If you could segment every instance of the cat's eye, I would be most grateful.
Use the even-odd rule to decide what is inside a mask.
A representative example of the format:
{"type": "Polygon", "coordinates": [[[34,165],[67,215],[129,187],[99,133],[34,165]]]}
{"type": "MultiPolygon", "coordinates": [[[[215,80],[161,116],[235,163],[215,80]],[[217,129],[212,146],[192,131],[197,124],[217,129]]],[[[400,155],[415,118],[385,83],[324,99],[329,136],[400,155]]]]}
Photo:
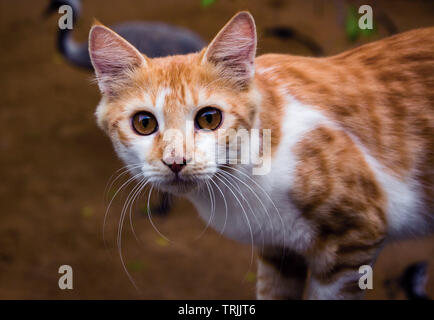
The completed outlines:
{"type": "Polygon", "coordinates": [[[198,112],[195,118],[195,124],[198,129],[210,130],[214,130],[218,128],[220,125],[222,121],[222,115],[221,111],[216,108],[212,107],[205,107],[198,112]]]}
{"type": "Polygon", "coordinates": [[[137,134],[144,135],[149,135],[155,132],[158,128],[158,124],[156,119],[151,113],[142,111],[135,114],[132,119],[132,125],[137,134]]]}

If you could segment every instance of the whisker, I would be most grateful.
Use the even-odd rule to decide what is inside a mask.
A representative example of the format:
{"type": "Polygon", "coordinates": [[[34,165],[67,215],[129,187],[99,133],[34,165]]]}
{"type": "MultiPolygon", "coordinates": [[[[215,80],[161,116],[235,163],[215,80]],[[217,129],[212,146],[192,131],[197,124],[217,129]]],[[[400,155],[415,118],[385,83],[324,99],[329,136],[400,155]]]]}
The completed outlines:
{"type": "Polygon", "coordinates": [[[221,177],[225,179],[227,182],[233,186],[235,185],[238,189],[238,192],[242,198],[247,204],[252,214],[258,225],[260,230],[259,230],[262,237],[262,249],[264,248],[265,242],[264,233],[262,229],[262,226],[255,213],[249,201],[246,199],[239,186],[235,181],[232,182],[224,175],[228,173],[223,171],[222,171],[218,172],[220,173],[221,177]]]}
{"type": "Polygon", "coordinates": [[[282,227],[283,233],[282,231],[283,240],[282,238],[283,243],[282,248],[282,256],[280,262],[280,270],[283,266],[284,258],[285,255],[286,233],[285,223],[284,225],[283,219],[279,211],[274,202],[265,190],[253,179],[247,174],[238,169],[225,165],[221,165],[221,167],[231,169],[239,173],[255,184],[266,196],[274,208],[280,220],[282,227]]]}
{"type": "Polygon", "coordinates": [[[223,192],[216,182],[215,183],[212,179],[208,180],[213,183],[217,188],[222,196],[224,202],[225,208],[225,218],[224,222],[223,227],[220,232],[221,236],[222,235],[225,229],[227,221],[228,215],[228,208],[226,198],[223,192]]]}
{"type": "Polygon", "coordinates": [[[129,170],[141,167],[142,165],[143,164],[138,164],[136,165],[127,165],[120,168],[110,177],[108,181],[104,190],[104,198],[105,200],[107,195],[108,197],[109,192],[112,188],[115,182],[123,176],[129,172],[129,170]],[[113,178],[113,181],[110,181],[112,180],[113,178]],[[110,182],[110,186],[109,185],[110,182]]]}
{"type": "Polygon", "coordinates": [[[123,227],[126,213],[132,192],[133,194],[139,185],[143,182],[145,178],[144,178],[139,182],[138,182],[130,192],[127,197],[127,199],[122,209],[118,227],[117,240],[118,253],[121,261],[122,266],[130,281],[138,292],[140,292],[140,290],[137,286],[134,279],[126,267],[122,252],[122,239],[123,227]]]}
{"type": "Polygon", "coordinates": [[[235,198],[236,200],[239,204],[242,210],[247,223],[249,228],[251,241],[251,255],[250,262],[248,270],[250,270],[253,264],[254,248],[254,244],[253,233],[250,222],[247,215],[245,210],[242,204],[236,195],[232,190],[218,175],[219,173],[217,172],[215,176],[215,177],[225,185],[235,198]]]}
{"type": "Polygon", "coordinates": [[[129,213],[129,217],[130,227],[133,234],[137,242],[141,243],[135,231],[133,224],[132,211],[133,205],[136,200],[140,195],[144,188],[145,188],[149,181],[147,181],[144,179],[143,178],[140,186],[135,193],[132,199],[130,206],[129,213]]]}
{"type": "Polygon", "coordinates": [[[250,190],[250,191],[260,203],[267,217],[270,222],[271,230],[271,235],[272,239],[271,243],[274,244],[274,225],[268,210],[263,202],[257,194],[250,186],[235,175],[231,173],[226,171],[221,171],[228,175],[232,177],[237,180],[250,190]]]}
{"type": "Polygon", "coordinates": [[[103,224],[103,241],[107,249],[107,244],[105,234],[105,230],[108,214],[111,207],[112,203],[116,197],[119,192],[142,174],[140,173],[136,175],[132,177],[131,177],[125,182],[123,184],[115,193],[109,203],[107,207],[106,211],[104,215],[103,224]]]}
{"type": "MultiPolygon", "coordinates": [[[[275,210],[279,218],[282,225],[283,230],[285,230],[286,229],[284,224],[283,219],[279,211],[274,202],[265,190],[253,179],[247,174],[238,169],[234,168],[230,166],[224,165],[219,165],[222,167],[226,168],[231,169],[239,173],[248,179],[252,182],[263,192],[270,202],[275,210]]],[[[283,241],[284,245],[286,243],[285,238],[285,233],[287,232],[283,232],[283,241]]]]}
{"type": "Polygon", "coordinates": [[[199,235],[197,236],[195,240],[199,240],[204,234],[209,227],[214,216],[214,206],[213,199],[211,194],[210,187],[209,183],[206,181],[204,181],[207,188],[210,200],[211,212],[211,213],[206,225],[199,235]]]}
{"type": "Polygon", "coordinates": [[[147,209],[148,217],[152,226],[157,233],[164,239],[169,242],[173,242],[170,240],[161,233],[155,225],[152,219],[150,205],[150,198],[153,190],[153,186],[151,186],[151,188],[149,192],[147,203],[147,209]]]}

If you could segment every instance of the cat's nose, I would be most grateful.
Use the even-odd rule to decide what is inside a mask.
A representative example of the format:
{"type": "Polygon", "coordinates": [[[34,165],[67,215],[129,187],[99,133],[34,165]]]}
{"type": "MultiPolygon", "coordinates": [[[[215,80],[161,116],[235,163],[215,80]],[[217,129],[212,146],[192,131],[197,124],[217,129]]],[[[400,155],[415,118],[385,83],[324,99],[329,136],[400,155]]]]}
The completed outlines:
{"type": "Polygon", "coordinates": [[[186,165],[187,163],[185,158],[183,158],[183,162],[182,163],[178,163],[174,162],[171,164],[166,163],[164,160],[162,160],[164,164],[168,166],[171,170],[172,171],[176,174],[180,172],[186,165]]]}

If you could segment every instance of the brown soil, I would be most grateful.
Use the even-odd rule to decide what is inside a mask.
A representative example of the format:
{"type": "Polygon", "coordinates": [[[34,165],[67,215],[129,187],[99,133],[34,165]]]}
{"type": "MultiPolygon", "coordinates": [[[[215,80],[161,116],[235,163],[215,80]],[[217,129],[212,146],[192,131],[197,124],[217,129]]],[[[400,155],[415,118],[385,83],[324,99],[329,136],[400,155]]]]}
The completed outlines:
{"type": "MultiPolygon", "coordinates": [[[[0,165],[1,171],[0,198],[0,299],[24,298],[33,299],[145,298],[168,299],[182,298],[215,299],[254,299],[254,281],[255,265],[249,267],[250,247],[231,242],[209,229],[200,240],[196,240],[204,226],[189,203],[177,200],[174,209],[167,218],[154,218],[155,225],[175,243],[166,243],[153,229],[143,213],[144,198],[133,212],[134,223],[140,242],[135,241],[126,220],[123,238],[123,254],[127,266],[141,292],[135,290],[122,268],[116,247],[116,230],[123,199],[114,203],[107,224],[107,250],[102,239],[102,227],[106,204],[102,196],[108,179],[122,164],[117,159],[108,140],[96,126],[93,112],[99,98],[97,87],[90,82],[90,74],[70,66],[57,54],[55,49],[56,17],[45,19],[40,16],[46,1],[20,1],[0,0],[0,32],[3,45],[0,55],[1,68],[0,125],[0,165]],[[74,289],[62,291],[58,287],[58,267],[65,264],[72,265],[74,272],[74,289]]],[[[158,20],[189,27],[209,40],[236,11],[247,8],[254,14],[261,35],[265,27],[280,24],[291,25],[318,41],[329,55],[362,42],[350,43],[346,38],[332,1],[275,1],[219,0],[210,8],[201,8],[200,0],[164,1],[132,1],[84,1],[83,16],[77,27],[76,38],[84,41],[94,16],[107,25],[127,20],[158,20]]],[[[387,247],[380,257],[374,274],[374,290],[368,293],[368,298],[386,298],[382,280],[397,276],[410,262],[431,259],[429,293],[434,296],[434,242],[431,238],[387,247]]],[[[374,10],[385,10],[401,31],[432,24],[434,16],[434,2],[411,1],[375,1],[374,10]]],[[[282,41],[261,36],[259,47],[260,52],[283,52],[297,54],[310,54],[307,50],[293,41],[282,41]]],[[[385,36],[386,32],[380,27],[379,33],[364,42],[385,36]]],[[[403,298],[402,292],[398,292],[397,298],[403,298]]]]}

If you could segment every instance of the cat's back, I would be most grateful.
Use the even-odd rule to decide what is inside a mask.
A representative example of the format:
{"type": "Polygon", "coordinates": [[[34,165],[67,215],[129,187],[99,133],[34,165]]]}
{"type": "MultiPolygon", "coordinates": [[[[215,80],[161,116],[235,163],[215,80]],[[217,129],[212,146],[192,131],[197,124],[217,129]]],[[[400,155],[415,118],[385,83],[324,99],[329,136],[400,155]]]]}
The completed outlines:
{"type": "MultiPolygon", "coordinates": [[[[335,56],[324,58],[299,57],[287,55],[269,54],[257,58],[257,77],[278,95],[287,95],[293,98],[306,108],[306,112],[315,110],[344,131],[358,150],[378,163],[378,172],[383,171],[399,183],[403,183],[403,191],[396,190],[395,195],[389,194],[389,198],[395,196],[399,199],[399,193],[410,191],[418,193],[412,199],[412,208],[423,206],[425,214],[434,215],[434,40],[434,27],[410,31],[356,48],[335,56]]],[[[382,187],[389,188],[386,182],[382,187]]]]}

